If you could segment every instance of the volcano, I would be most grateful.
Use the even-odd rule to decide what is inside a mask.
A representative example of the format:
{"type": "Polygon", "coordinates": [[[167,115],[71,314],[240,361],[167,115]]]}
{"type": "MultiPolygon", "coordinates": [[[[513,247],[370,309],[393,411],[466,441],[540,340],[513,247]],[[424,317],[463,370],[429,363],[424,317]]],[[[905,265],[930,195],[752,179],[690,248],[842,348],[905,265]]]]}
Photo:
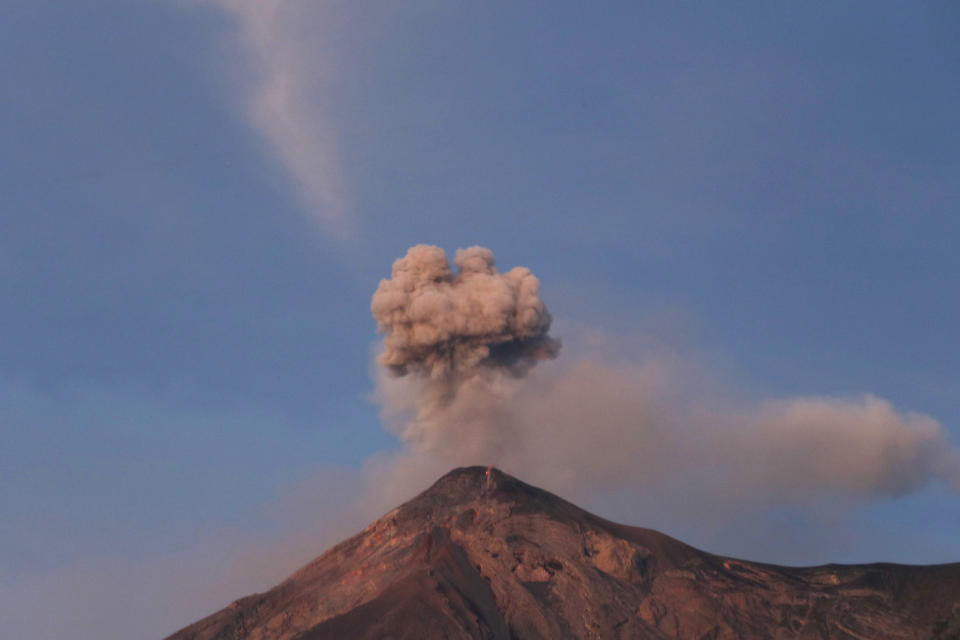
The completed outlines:
{"type": "Polygon", "coordinates": [[[960,563],[925,566],[886,564],[783,567],[708,554],[653,530],[620,525],[597,517],[550,493],[524,483],[496,469],[471,467],[453,470],[420,495],[377,520],[360,533],[335,546],[271,590],[237,600],[224,609],[173,634],[168,640],[521,639],[589,638],[594,639],[920,639],[943,640],[960,638],[960,563]]]}

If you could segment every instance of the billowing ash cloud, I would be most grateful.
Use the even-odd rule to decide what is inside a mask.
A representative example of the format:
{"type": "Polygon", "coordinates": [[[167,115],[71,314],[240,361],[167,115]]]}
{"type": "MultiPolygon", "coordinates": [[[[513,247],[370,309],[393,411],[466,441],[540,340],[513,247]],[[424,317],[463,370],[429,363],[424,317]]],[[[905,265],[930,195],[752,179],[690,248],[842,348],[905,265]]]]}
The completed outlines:
{"type": "Polygon", "coordinates": [[[436,246],[416,245],[394,263],[391,279],[382,280],[372,300],[371,309],[380,331],[386,334],[385,349],[378,362],[397,374],[415,373],[438,379],[470,375],[482,367],[507,370],[521,375],[538,360],[554,357],[559,349],[559,342],[548,335],[551,317],[539,296],[539,281],[527,268],[517,267],[503,274],[498,273],[492,251],[478,246],[457,250],[454,261],[458,274],[452,271],[443,250],[436,246]]]}
{"type": "Polygon", "coordinates": [[[479,430],[490,427],[498,390],[504,378],[521,378],[540,360],[556,357],[561,343],[549,335],[551,316],[539,296],[539,280],[525,267],[516,267],[505,273],[498,273],[492,251],[478,246],[456,250],[453,271],[442,248],[418,244],[393,264],[392,277],[381,281],[370,306],[380,332],[385,333],[384,350],[377,362],[395,376],[411,376],[417,389],[405,388],[402,392],[416,397],[405,406],[413,415],[403,430],[404,437],[430,448],[436,445],[442,431],[455,428],[479,430]],[[450,413],[465,402],[471,409],[469,419],[450,413]],[[442,424],[456,418],[457,425],[442,424]]]}

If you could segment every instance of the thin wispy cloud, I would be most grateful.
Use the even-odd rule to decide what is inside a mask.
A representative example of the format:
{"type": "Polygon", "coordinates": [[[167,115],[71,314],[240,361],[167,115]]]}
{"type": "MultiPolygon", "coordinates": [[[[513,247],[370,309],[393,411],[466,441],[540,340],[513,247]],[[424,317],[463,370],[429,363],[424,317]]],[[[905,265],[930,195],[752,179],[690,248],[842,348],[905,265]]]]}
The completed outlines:
{"type": "Polygon", "coordinates": [[[325,107],[336,70],[331,39],[335,16],[326,3],[308,3],[285,0],[203,0],[229,16],[235,25],[235,35],[245,55],[243,63],[250,75],[251,83],[245,106],[250,123],[264,139],[278,162],[284,167],[304,206],[331,232],[341,236],[349,232],[348,206],[344,191],[336,129],[325,107]]]}

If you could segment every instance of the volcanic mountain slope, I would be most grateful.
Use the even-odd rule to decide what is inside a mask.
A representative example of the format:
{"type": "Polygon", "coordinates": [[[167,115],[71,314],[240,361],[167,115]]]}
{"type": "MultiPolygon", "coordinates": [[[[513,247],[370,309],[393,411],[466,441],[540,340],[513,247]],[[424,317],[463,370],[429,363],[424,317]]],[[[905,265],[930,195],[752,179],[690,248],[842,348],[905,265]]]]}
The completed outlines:
{"type": "Polygon", "coordinates": [[[477,638],[516,639],[594,638],[667,639],[787,638],[794,639],[960,639],[960,563],[925,567],[884,564],[789,568],[725,558],[700,551],[653,530],[623,526],[596,517],[563,500],[494,469],[471,467],[452,471],[419,496],[371,524],[366,530],[334,547],[270,591],[247,597],[175,634],[168,640],[297,640],[477,638]]]}

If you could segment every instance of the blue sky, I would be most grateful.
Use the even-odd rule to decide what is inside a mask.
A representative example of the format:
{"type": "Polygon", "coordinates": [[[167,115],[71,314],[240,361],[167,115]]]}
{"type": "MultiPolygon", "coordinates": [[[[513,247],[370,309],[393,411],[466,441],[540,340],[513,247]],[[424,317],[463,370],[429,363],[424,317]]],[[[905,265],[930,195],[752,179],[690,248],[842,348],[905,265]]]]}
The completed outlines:
{"type": "MultiPolygon", "coordinates": [[[[539,276],[559,334],[585,325],[629,341],[666,343],[694,356],[732,386],[768,397],[875,393],[901,410],[931,415],[960,443],[960,346],[953,334],[958,323],[960,114],[960,10],[952,3],[570,3],[417,1],[408,3],[192,2],[10,1],[0,6],[0,73],[0,222],[0,592],[19,617],[0,616],[0,635],[55,637],[57,629],[82,628],[106,638],[157,637],[262,583],[226,578],[221,565],[278,545],[310,527],[285,506],[318,476],[360,474],[365,461],[401,446],[381,425],[370,395],[375,330],[368,304],[378,282],[410,245],[489,246],[502,266],[527,265],[539,276]],[[156,606],[139,601],[127,619],[104,620],[141,575],[156,606]],[[47,619],[25,605],[39,589],[68,612],[84,590],[77,618],[47,619]],[[206,595],[179,601],[172,594],[187,579],[206,595]]],[[[779,513],[760,534],[766,560],[938,562],[960,559],[958,497],[935,483],[907,496],[865,502],[844,517],[803,515],[816,543],[799,554],[789,552],[793,513],[779,513]]],[[[690,541],[732,554],[746,524],[736,519],[690,541]]],[[[320,491],[350,497],[349,481],[322,481],[320,491]]],[[[626,514],[636,524],[659,524],[656,514],[626,514]]]]}

